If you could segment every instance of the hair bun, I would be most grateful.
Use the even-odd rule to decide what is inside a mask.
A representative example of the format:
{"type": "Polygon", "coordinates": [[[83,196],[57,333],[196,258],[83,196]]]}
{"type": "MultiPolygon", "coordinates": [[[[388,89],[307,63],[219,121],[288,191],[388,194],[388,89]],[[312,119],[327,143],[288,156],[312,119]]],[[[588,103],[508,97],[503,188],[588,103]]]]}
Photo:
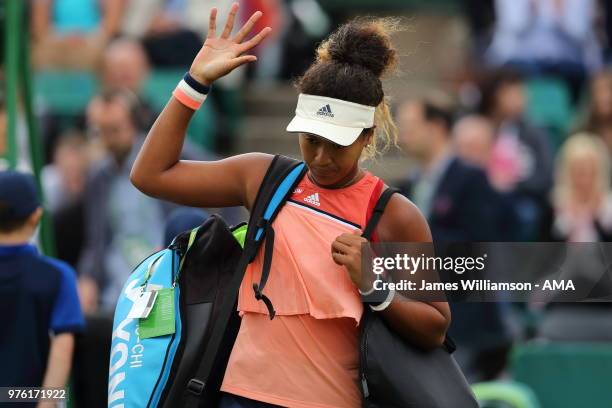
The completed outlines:
{"type": "Polygon", "coordinates": [[[390,18],[374,19],[358,18],[341,26],[325,41],[317,49],[318,62],[335,62],[352,65],[359,65],[370,71],[378,77],[392,70],[397,65],[397,53],[391,42],[391,34],[399,29],[399,20],[390,18]]]}

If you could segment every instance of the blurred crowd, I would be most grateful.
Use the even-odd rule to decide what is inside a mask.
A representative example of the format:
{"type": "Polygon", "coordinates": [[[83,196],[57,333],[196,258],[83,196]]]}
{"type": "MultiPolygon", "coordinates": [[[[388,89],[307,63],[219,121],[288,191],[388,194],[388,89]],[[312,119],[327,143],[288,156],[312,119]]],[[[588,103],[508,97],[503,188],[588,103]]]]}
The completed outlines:
{"type": "MultiPolygon", "coordinates": [[[[603,242],[612,237],[612,208],[610,155],[612,148],[611,0],[464,0],[465,20],[471,34],[469,73],[450,89],[435,89],[419,99],[403,94],[394,107],[400,146],[413,165],[403,179],[386,181],[400,187],[428,218],[435,241],[514,241],[603,242]],[[531,86],[542,79],[553,84],[560,97],[541,101],[545,107],[566,104],[565,121],[533,122],[529,102],[531,86]]],[[[33,62],[37,70],[87,70],[99,76],[100,90],[67,125],[51,110],[41,116],[46,156],[42,177],[46,206],[52,217],[58,256],[77,270],[81,306],[88,318],[88,333],[79,342],[87,351],[110,347],[110,315],[122,286],[133,267],[153,251],[168,243],[177,232],[199,224],[207,214],[148,198],[133,188],[128,177],[136,155],[158,112],[142,89],[152,69],[187,68],[206,36],[209,8],[229,9],[230,0],[34,0],[29,2],[33,62]]],[[[233,74],[216,85],[210,99],[219,123],[212,148],[187,142],[182,157],[195,160],[223,157],[233,152],[238,136],[232,113],[248,80],[283,81],[300,74],[312,59],[314,45],[348,15],[327,14],[316,0],[241,0],[241,19],[258,9],[265,12],[257,27],[273,26],[275,34],[258,51],[260,64],[233,74]]],[[[484,306],[473,304],[453,307],[454,335],[465,352],[457,357],[472,381],[497,378],[503,371],[512,342],[537,335],[555,339],[579,335],[587,341],[612,341],[612,329],[601,304],[586,312],[593,320],[593,332],[556,327],[550,322],[532,330],[508,328],[511,305],[491,304],[484,306]]],[[[107,360],[77,351],[75,362],[78,398],[90,398],[88,406],[104,401],[107,360]],[[79,369],[94,372],[96,365],[103,372],[99,379],[78,377],[79,369]]],[[[584,320],[584,313],[568,306],[561,324],[584,320]]],[[[0,155],[6,147],[4,104],[0,110],[0,155]]],[[[231,208],[224,213],[230,223],[241,221],[245,214],[231,208]]]]}
{"type": "MultiPolygon", "coordinates": [[[[464,2],[472,35],[469,71],[452,90],[435,88],[426,97],[401,99],[395,108],[401,148],[418,163],[398,185],[428,218],[435,242],[542,242],[587,243],[610,241],[612,231],[612,201],[610,178],[612,111],[612,71],[610,67],[610,2],[571,0],[476,0],[464,2]]],[[[453,321],[450,332],[459,345],[456,357],[470,381],[492,380],[504,374],[511,345],[531,339],[566,342],[612,342],[609,302],[575,303],[552,303],[542,308],[541,304],[483,303],[452,303],[453,321]]],[[[571,278],[590,280],[587,287],[612,289],[610,278],[602,270],[601,254],[593,249],[565,259],[564,269],[571,278]]]]}
{"type": "MultiPolygon", "coordinates": [[[[417,169],[397,183],[406,196],[412,199],[428,219],[434,242],[556,242],[563,243],[607,242],[612,236],[612,196],[610,192],[610,146],[588,123],[578,123],[576,130],[566,136],[558,149],[553,148],[553,140],[546,129],[533,125],[525,116],[526,102],[524,77],[515,71],[500,70],[494,73],[481,88],[482,100],[477,109],[464,111],[453,106],[450,98],[440,95],[404,101],[398,105],[396,114],[401,146],[417,163],[417,169]]],[[[492,303],[451,303],[453,322],[450,331],[459,346],[456,356],[470,381],[490,380],[498,377],[506,367],[508,354],[513,343],[534,338],[556,341],[612,342],[612,325],[610,321],[610,303],[575,304],[554,302],[542,310],[539,305],[492,303]],[[534,322],[531,315],[535,312],[539,315],[534,322]]],[[[573,278],[590,288],[599,287],[603,293],[611,293],[612,283],[602,268],[606,261],[592,246],[593,252],[579,250],[580,259],[566,260],[562,268],[573,278]]],[[[594,76],[593,83],[599,82],[610,73],[594,76]]],[[[612,97],[612,89],[609,82],[604,92],[612,97]]],[[[601,110],[607,111],[611,106],[609,101],[601,110]]],[[[591,111],[599,111],[594,100],[591,111]]]]}

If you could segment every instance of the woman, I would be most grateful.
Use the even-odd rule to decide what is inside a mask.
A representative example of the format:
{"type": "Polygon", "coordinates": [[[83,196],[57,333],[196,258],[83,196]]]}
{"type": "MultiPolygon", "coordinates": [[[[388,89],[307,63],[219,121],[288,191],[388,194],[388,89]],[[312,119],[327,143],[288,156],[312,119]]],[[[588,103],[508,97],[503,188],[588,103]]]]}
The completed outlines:
{"type": "Polygon", "coordinates": [[[495,27],[491,44],[485,56],[487,61],[495,66],[512,66],[530,77],[539,76],[551,76],[560,77],[568,84],[574,102],[578,100],[583,84],[589,73],[601,66],[601,46],[597,35],[596,20],[598,5],[596,0],[494,0],[495,27]]]}
{"type": "Polygon", "coordinates": [[[547,340],[558,341],[589,342],[612,341],[612,322],[610,318],[611,305],[610,301],[593,301],[609,299],[612,287],[606,254],[608,246],[594,243],[599,242],[608,242],[612,240],[612,193],[610,185],[610,158],[604,142],[592,134],[580,133],[569,138],[561,149],[557,165],[556,180],[553,193],[554,218],[550,240],[568,242],[559,254],[563,256],[563,278],[572,280],[577,289],[571,293],[551,292],[551,302],[548,304],[539,328],[539,336],[547,340]],[[577,299],[590,301],[571,302],[577,299]]]}
{"type": "Polygon", "coordinates": [[[606,144],[609,151],[612,152],[612,70],[606,70],[600,72],[593,77],[590,84],[590,100],[587,109],[584,122],[578,129],[586,131],[595,135],[602,139],[606,144]]]}
{"type": "Polygon", "coordinates": [[[586,133],[581,133],[571,137],[564,145],[560,153],[557,171],[557,178],[553,192],[553,204],[555,212],[553,227],[553,239],[571,242],[607,242],[612,238],[612,194],[610,184],[610,159],[605,144],[596,136],[586,133]]]}
{"type": "Polygon", "coordinates": [[[119,0],[42,0],[31,2],[31,28],[34,42],[33,53],[33,63],[38,69],[51,68],[94,70],[98,65],[105,46],[120,30],[123,13],[123,1],[119,0]]]}
{"type": "Polygon", "coordinates": [[[548,209],[547,199],[552,183],[553,156],[547,134],[536,128],[525,118],[526,98],[523,79],[519,74],[511,70],[500,70],[492,74],[482,86],[482,98],[479,112],[492,121],[496,130],[496,134],[488,170],[490,181],[494,188],[509,198],[518,221],[515,230],[516,239],[523,241],[539,240],[539,227],[542,221],[542,216],[548,209]]]}
{"type": "MultiPolygon", "coordinates": [[[[287,130],[299,133],[299,144],[308,172],[275,220],[276,235],[273,262],[265,293],[274,301],[277,316],[270,321],[264,304],[255,300],[251,287],[259,278],[261,253],[247,269],[238,303],[242,318],[241,327],[228,364],[222,388],[226,393],[221,406],[358,407],[362,403],[358,383],[358,325],[363,309],[358,289],[361,285],[361,245],[365,240],[359,235],[365,224],[369,204],[375,202],[384,186],[379,179],[359,167],[361,155],[374,154],[379,137],[389,139],[393,124],[385,101],[380,76],[394,65],[397,55],[390,42],[388,20],[358,20],[344,25],[319,47],[316,61],[299,81],[300,94],[296,115],[287,130]]],[[[211,10],[208,37],[186,76],[151,130],[132,170],[132,183],[146,194],[187,205],[201,207],[244,206],[251,209],[272,155],[252,152],[213,162],[178,161],[187,125],[195,110],[204,98],[206,87],[239,66],[256,60],[255,56],[245,55],[271,32],[268,26],[248,41],[242,42],[262,14],[255,12],[238,33],[230,37],[238,5],[233,4],[222,35],[216,35],[216,9],[211,10]],[[187,81],[197,88],[184,88],[187,81]]],[[[428,349],[441,345],[451,317],[447,303],[404,302],[396,293],[379,313],[407,340],[428,349]]],[[[415,206],[404,197],[394,194],[375,232],[379,241],[431,242],[431,236],[426,222],[415,206]]]]}

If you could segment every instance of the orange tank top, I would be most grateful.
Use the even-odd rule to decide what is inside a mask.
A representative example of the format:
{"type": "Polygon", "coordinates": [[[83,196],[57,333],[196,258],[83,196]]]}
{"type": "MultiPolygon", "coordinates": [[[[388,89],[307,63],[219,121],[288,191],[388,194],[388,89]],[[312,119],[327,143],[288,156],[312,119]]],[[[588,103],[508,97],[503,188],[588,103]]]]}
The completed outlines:
{"type": "Polygon", "coordinates": [[[247,269],[238,297],[238,309],[242,317],[241,326],[230,358],[221,390],[238,395],[282,406],[303,408],[360,407],[361,397],[358,385],[359,356],[358,351],[358,326],[363,310],[360,297],[345,268],[336,264],[331,257],[331,244],[338,235],[363,228],[383,188],[383,181],[366,171],[363,178],[353,185],[340,189],[326,189],[316,186],[306,176],[301,180],[273,223],[275,238],[269,279],[263,292],[271,299],[277,314],[273,320],[269,319],[265,305],[254,297],[252,284],[260,280],[263,257],[263,247],[247,269]]]}

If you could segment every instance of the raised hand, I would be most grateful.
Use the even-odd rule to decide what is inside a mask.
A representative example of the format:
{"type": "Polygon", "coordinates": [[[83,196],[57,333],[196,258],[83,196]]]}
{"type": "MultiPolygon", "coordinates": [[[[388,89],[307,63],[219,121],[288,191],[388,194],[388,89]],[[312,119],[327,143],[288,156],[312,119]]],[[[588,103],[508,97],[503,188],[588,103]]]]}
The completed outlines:
{"type": "Polygon", "coordinates": [[[217,79],[227,74],[239,66],[249,62],[257,61],[257,57],[253,55],[243,55],[259,44],[271,31],[271,27],[266,27],[249,40],[244,41],[257,21],[263,14],[259,11],[255,12],[238,32],[231,39],[230,36],[234,26],[234,21],[239,7],[237,3],[233,3],[222,34],[217,38],[216,33],[216,26],[217,8],[211,8],[208,34],[203,46],[194,60],[190,69],[190,73],[195,79],[204,84],[209,85],[217,79]]]}

